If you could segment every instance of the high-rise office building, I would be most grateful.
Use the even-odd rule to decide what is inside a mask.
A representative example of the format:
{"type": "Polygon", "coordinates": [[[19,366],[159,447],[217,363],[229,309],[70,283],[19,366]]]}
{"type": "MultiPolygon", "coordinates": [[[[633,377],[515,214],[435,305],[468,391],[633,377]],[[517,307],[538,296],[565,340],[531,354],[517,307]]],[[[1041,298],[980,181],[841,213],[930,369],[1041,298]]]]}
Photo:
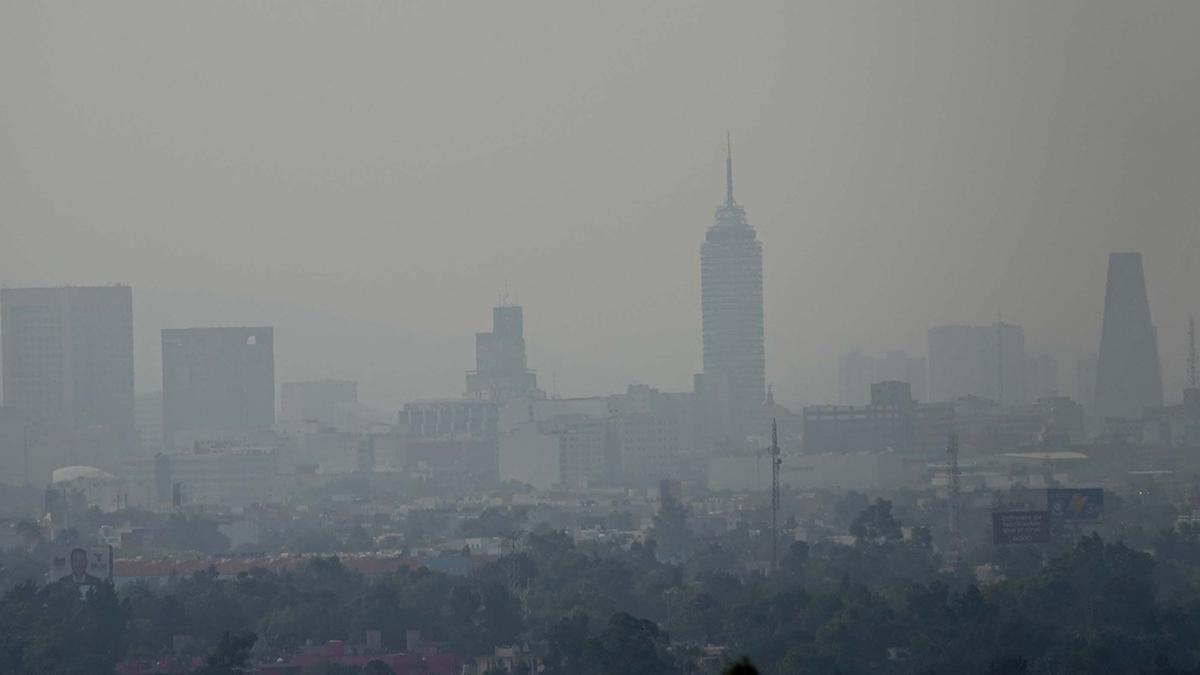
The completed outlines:
{"type": "Polygon", "coordinates": [[[708,382],[722,382],[726,385],[730,408],[731,427],[727,433],[711,432],[710,436],[720,435],[737,444],[754,429],[747,428],[761,413],[765,394],[765,363],[762,248],[754,230],[747,222],[745,209],[734,201],[731,152],[726,159],[726,192],[724,202],[717,208],[714,223],[707,231],[701,250],[701,277],[704,375],[708,382]]]}
{"type": "Polygon", "coordinates": [[[4,406],[23,426],[22,452],[35,454],[36,478],[57,466],[40,466],[38,442],[26,440],[32,437],[45,438],[58,433],[71,448],[63,455],[75,462],[104,465],[112,453],[135,448],[133,371],[132,288],[120,285],[104,287],[9,288],[0,290],[4,406]],[[100,457],[84,456],[99,452],[100,457]]]}
{"type": "Polygon", "coordinates": [[[1112,253],[1109,259],[1102,330],[1095,393],[1095,414],[1100,418],[1140,419],[1147,408],[1163,406],[1163,388],[1155,327],[1152,323],[1146,288],[1141,253],[1112,253]]]}
{"type": "Polygon", "coordinates": [[[910,383],[913,400],[922,401],[926,400],[927,390],[926,361],[924,357],[909,357],[904,351],[898,350],[887,351],[881,358],[865,354],[856,349],[838,358],[838,405],[867,405],[871,400],[871,385],[889,380],[910,383]]]}
{"type": "Polygon", "coordinates": [[[466,374],[467,397],[484,398],[502,403],[515,398],[540,395],[536,385],[536,374],[527,367],[525,342],[523,334],[523,312],[521,306],[504,304],[493,309],[493,331],[476,334],[476,369],[466,374]]]}
{"type": "Polygon", "coordinates": [[[177,450],[181,432],[192,432],[201,436],[219,435],[231,432],[266,431],[274,424],[275,394],[273,348],[273,329],[269,327],[221,327],[217,328],[162,329],[163,389],[163,434],[168,450],[177,450]]]}
{"type": "Polygon", "coordinates": [[[988,326],[955,325],[937,326],[928,331],[928,365],[929,401],[949,402],[961,397],[974,396],[986,398],[1002,405],[1018,405],[1028,402],[1025,380],[1027,373],[1027,364],[1022,326],[999,322],[988,326]]]}
{"type": "Polygon", "coordinates": [[[838,404],[845,406],[855,406],[866,405],[870,400],[870,385],[877,381],[876,377],[877,359],[873,356],[861,352],[856,349],[841,356],[838,361],[838,404]]]}

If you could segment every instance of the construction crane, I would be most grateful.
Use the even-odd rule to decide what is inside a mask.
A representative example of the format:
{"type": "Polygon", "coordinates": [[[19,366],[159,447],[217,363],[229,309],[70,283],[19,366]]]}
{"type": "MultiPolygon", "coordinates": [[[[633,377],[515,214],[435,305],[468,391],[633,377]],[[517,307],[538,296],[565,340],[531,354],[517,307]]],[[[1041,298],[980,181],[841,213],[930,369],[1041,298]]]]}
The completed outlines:
{"type": "Polygon", "coordinates": [[[772,465],[771,506],[772,511],[771,516],[771,573],[775,573],[778,568],[778,516],[780,508],[780,471],[782,462],[781,451],[778,442],[776,419],[772,418],[771,446],[768,451],[771,457],[772,465]]]}

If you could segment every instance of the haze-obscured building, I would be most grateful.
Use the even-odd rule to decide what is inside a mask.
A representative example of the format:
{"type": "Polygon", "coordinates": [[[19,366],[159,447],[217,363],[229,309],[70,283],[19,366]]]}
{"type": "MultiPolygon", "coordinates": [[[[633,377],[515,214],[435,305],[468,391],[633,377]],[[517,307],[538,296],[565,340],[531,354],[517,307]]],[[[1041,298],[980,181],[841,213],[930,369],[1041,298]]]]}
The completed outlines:
{"type": "Polygon", "coordinates": [[[72,462],[111,468],[121,455],[135,446],[132,325],[132,288],[116,285],[103,287],[0,288],[0,350],[2,354],[5,423],[13,427],[1,437],[20,436],[20,443],[7,442],[0,450],[1,473],[12,476],[28,474],[35,483],[48,480],[51,470],[72,462]]]}
{"type": "Polygon", "coordinates": [[[501,480],[525,483],[539,489],[555,488],[580,489],[612,482],[618,461],[612,397],[589,397],[585,398],[516,399],[507,403],[499,409],[499,463],[501,480]]]}
{"type": "Polygon", "coordinates": [[[193,436],[218,438],[227,432],[269,430],[275,421],[275,396],[273,342],[273,329],[269,327],[222,327],[218,328],[162,329],[163,425],[164,442],[168,450],[178,449],[177,440],[181,432],[193,432],[193,436]]]}
{"type": "MultiPolygon", "coordinates": [[[[795,490],[828,490],[833,492],[877,490],[917,483],[922,465],[908,461],[899,453],[889,450],[875,450],[854,452],[810,455],[784,454],[779,481],[784,488],[795,490]]],[[[771,485],[771,469],[769,459],[765,461],[761,453],[718,456],[708,459],[708,488],[715,491],[750,492],[767,492],[771,485]]]]}
{"type": "Polygon", "coordinates": [[[135,393],[134,413],[135,423],[140,447],[144,450],[155,452],[161,452],[164,448],[163,423],[163,399],[162,392],[135,393]]]}
{"type": "Polygon", "coordinates": [[[483,398],[500,403],[520,397],[535,397],[541,395],[536,384],[536,374],[527,367],[526,346],[523,333],[523,308],[516,305],[501,305],[493,309],[493,331],[476,334],[476,369],[466,374],[466,396],[473,398],[483,398]]]}
{"type": "Polygon", "coordinates": [[[745,210],[734,201],[731,154],[726,159],[726,193],[724,203],[717,208],[714,223],[707,231],[705,241],[701,247],[701,275],[704,378],[697,382],[696,395],[701,398],[701,410],[716,412],[702,433],[709,443],[741,446],[762,410],[765,393],[765,365],[762,248],[754,229],[747,223],[745,210]],[[726,421],[729,427],[720,428],[726,421]]]}
{"type": "Polygon", "coordinates": [[[126,470],[132,503],[159,510],[190,505],[223,508],[242,507],[254,504],[279,503],[286,495],[286,483],[277,463],[280,448],[276,445],[246,445],[235,442],[198,442],[186,451],[163,453],[130,461],[126,470]]]}
{"type": "Polygon", "coordinates": [[[406,469],[416,475],[420,475],[448,488],[467,489],[494,484],[498,479],[499,404],[490,400],[465,398],[461,399],[429,399],[408,403],[401,413],[402,443],[406,469]]]}
{"type": "Polygon", "coordinates": [[[1095,413],[1100,419],[1141,419],[1148,409],[1162,407],[1164,403],[1162,377],[1158,351],[1156,330],[1151,319],[1141,253],[1112,253],[1109,258],[1102,330],[1096,380],[1095,413]]]}
{"type": "Polygon", "coordinates": [[[935,456],[945,448],[946,440],[954,428],[954,410],[951,404],[921,404],[912,399],[910,383],[892,381],[872,384],[871,401],[867,406],[817,405],[804,407],[802,449],[805,455],[834,454],[889,449],[907,457],[920,458],[935,456]]]}
{"type": "Polygon", "coordinates": [[[922,357],[910,357],[904,351],[896,350],[888,351],[882,358],[864,354],[858,350],[853,350],[838,359],[838,404],[860,406],[870,403],[871,384],[886,381],[897,381],[910,383],[913,399],[919,402],[927,399],[926,359],[922,357]]]}
{"type": "Polygon", "coordinates": [[[630,385],[625,393],[611,396],[611,406],[619,450],[619,478],[623,483],[641,485],[657,484],[661,479],[677,479],[680,475],[681,461],[693,446],[692,394],[686,393],[669,393],[644,385],[630,385]]]}
{"type": "Polygon", "coordinates": [[[1015,405],[1027,402],[1026,380],[1027,368],[1023,329],[1020,325],[999,322],[988,326],[958,325],[937,326],[928,330],[928,372],[930,401],[947,402],[968,396],[976,396],[990,399],[1002,405],[1015,405]]]}
{"type": "Polygon", "coordinates": [[[955,401],[955,427],[962,443],[982,452],[1011,452],[1020,448],[1053,446],[1061,450],[1085,439],[1085,418],[1082,406],[1067,397],[1052,396],[1041,398],[1036,403],[1013,406],[1001,406],[989,399],[978,397],[964,397],[955,401]]]}

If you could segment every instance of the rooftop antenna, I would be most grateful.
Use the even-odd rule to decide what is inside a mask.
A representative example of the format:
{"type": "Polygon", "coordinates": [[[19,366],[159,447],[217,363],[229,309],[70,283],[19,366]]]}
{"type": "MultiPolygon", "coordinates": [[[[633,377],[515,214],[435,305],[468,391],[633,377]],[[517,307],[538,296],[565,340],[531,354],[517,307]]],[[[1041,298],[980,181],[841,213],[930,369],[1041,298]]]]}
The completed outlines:
{"type": "Polygon", "coordinates": [[[998,399],[997,403],[1002,407],[1004,403],[1004,395],[1003,378],[1004,370],[1003,363],[1002,330],[1004,325],[1002,313],[998,312],[997,316],[996,333],[997,369],[997,389],[998,399]]]}
{"type": "Polygon", "coordinates": [[[775,573],[778,569],[778,517],[780,506],[780,486],[781,452],[778,442],[776,421],[773,417],[771,431],[772,439],[769,453],[772,459],[771,513],[771,572],[775,573]]]}
{"type": "Polygon", "coordinates": [[[727,146],[726,169],[726,193],[725,206],[731,206],[734,204],[733,191],[733,175],[732,164],[731,141],[731,135],[727,130],[727,146]]]}
{"type": "Polygon", "coordinates": [[[1189,353],[1188,356],[1188,376],[1189,388],[1195,389],[1200,387],[1200,377],[1198,377],[1198,367],[1200,367],[1197,360],[1195,324],[1195,317],[1190,315],[1188,323],[1189,353]]]}

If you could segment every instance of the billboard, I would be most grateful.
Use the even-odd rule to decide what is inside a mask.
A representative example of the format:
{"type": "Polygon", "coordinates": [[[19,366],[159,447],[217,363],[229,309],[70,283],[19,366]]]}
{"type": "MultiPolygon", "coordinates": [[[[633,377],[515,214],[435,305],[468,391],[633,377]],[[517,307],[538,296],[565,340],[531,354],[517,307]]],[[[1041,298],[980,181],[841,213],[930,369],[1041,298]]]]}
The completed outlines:
{"type": "Polygon", "coordinates": [[[91,546],[65,546],[57,547],[53,550],[49,569],[49,581],[54,582],[72,583],[82,586],[89,586],[111,581],[113,575],[112,546],[104,545],[95,545],[91,546]]]}
{"type": "Polygon", "coordinates": [[[1102,519],[1104,508],[1104,494],[1102,488],[1056,488],[1047,490],[1047,508],[1054,519],[1073,522],[1094,522],[1102,519]]]}
{"type": "Polygon", "coordinates": [[[1050,539],[1050,515],[1048,511],[1006,511],[1004,512],[993,512],[993,542],[998,545],[1016,544],[1047,543],[1050,539]]]}

